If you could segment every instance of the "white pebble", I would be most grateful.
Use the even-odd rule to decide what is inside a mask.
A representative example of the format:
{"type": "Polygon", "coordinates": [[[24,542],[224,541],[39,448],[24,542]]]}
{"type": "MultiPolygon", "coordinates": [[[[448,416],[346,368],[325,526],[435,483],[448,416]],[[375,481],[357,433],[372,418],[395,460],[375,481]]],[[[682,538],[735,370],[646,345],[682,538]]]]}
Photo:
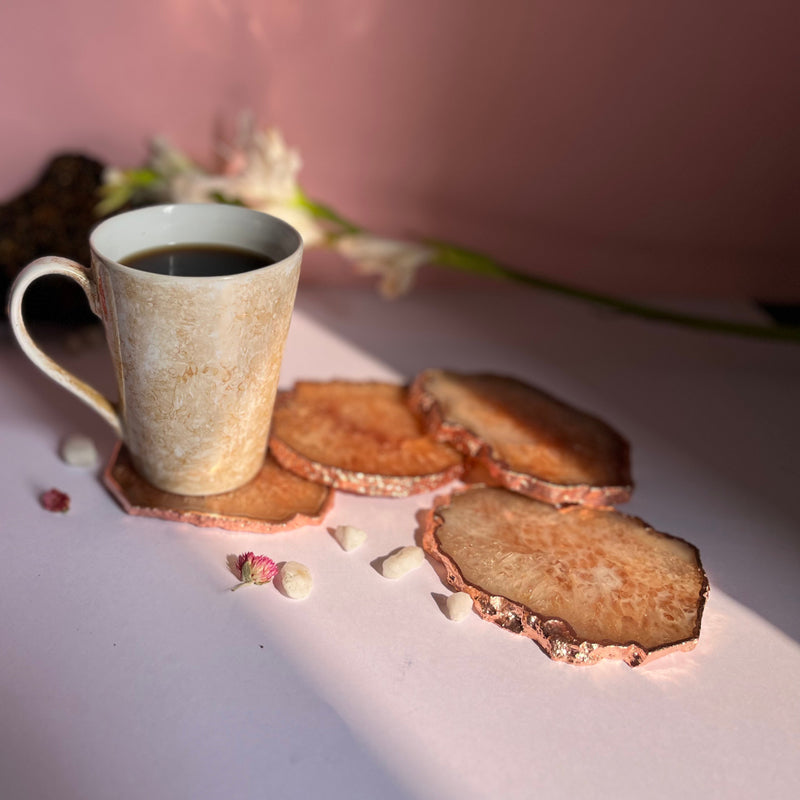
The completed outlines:
{"type": "Polygon", "coordinates": [[[473,601],[471,596],[465,592],[457,592],[447,597],[446,602],[446,614],[449,619],[456,622],[464,620],[470,613],[473,607],[473,601]]]}
{"type": "Polygon", "coordinates": [[[367,535],[363,530],[350,525],[339,525],[334,532],[334,536],[344,551],[351,551],[359,547],[365,542],[367,535]]]}
{"type": "Polygon", "coordinates": [[[403,576],[407,573],[420,567],[424,561],[424,553],[423,549],[417,546],[406,546],[383,560],[382,565],[382,573],[384,577],[391,579],[397,579],[403,576]]]}
{"type": "Polygon", "coordinates": [[[298,562],[292,561],[288,561],[281,567],[279,575],[280,587],[285,595],[292,599],[304,599],[310,594],[313,582],[311,573],[308,567],[298,562]]]}
{"type": "Polygon", "coordinates": [[[99,456],[93,441],[89,437],[78,434],[74,434],[65,438],[62,443],[60,449],[60,455],[63,461],[72,466],[84,468],[92,468],[96,466],[99,460],[99,456]]]}

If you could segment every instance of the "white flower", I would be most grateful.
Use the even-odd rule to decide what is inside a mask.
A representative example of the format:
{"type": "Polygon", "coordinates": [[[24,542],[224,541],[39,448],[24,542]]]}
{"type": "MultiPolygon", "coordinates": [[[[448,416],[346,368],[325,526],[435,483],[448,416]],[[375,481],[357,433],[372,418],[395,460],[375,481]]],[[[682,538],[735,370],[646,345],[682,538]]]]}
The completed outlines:
{"type": "Polygon", "coordinates": [[[308,248],[323,244],[326,236],[325,230],[319,224],[311,213],[298,205],[290,203],[268,203],[258,206],[251,206],[258,210],[279,217],[297,230],[303,240],[304,247],[308,248]]]}
{"type": "Polygon", "coordinates": [[[157,136],[150,141],[150,154],[147,165],[162,178],[167,181],[180,174],[186,173],[199,172],[200,170],[188,156],[173,145],[166,137],[157,136]]]}
{"type": "Polygon", "coordinates": [[[302,165],[302,161],[298,152],[288,147],[282,135],[277,129],[256,130],[250,115],[243,115],[239,123],[239,128],[234,145],[220,145],[219,150],[225,162],[221,175],[227,195],[235,198],[249,207],[264,210],[267,205],[274,206],[293,203],[298,193],[297,176],[302,165]]]}
{"type": "Polygon", "coordinates": [[[326,233],[309,211],[300,205],[297,178],[302,163],[298,152],[288,147],[280,133],[274,129],[259,131],[254,129],[249,118],[243,118],[235,145],[224,153],[225,165],[222,174],[209,174],[196,167],[189,159],[163,139],[155,139],[152,145],[151,167],[165,179],[169,198],[174,202],[187,203],[215,202],[220,200],[237,201],[252,209],[279,217],[297,229],[307,248],[323,243],[326,233]]]}
{"type": "Polygon", "coordinates": [[[226,159],[223,195],[236,198],[250,208],[279,217],[297,229],[304,241],[306,248],[323,243],[325,233],[312,214],[298,204],[299,190],[297,176],[303,163],[297,151],[288,147],[281,133],[274,128],[263,131],[254,129],[250,117],[244,117],[241,123],[237,143],[226,159]]]}
{"type": "Polygon", "coordinates": [[[125,171],[119,168],[111,166],[108,166],[104,168],[102,175],[102,185],[110,187],[118,187],[126,184],[126,176],[125,171]]]}
{"type": "Polygon", "coordinates": [[[279,131],[272,129],[265,131],[254,130],[248,126],[240,135],[238,144],[228,158],[225,171],[231,190],[237,198],[251,208],[259,207],[269,203],[288,203],[294,199],[298,189],[297,176],[302,165],[302,161],[298,152],[288,147],[279,131]]]}
{"type": "Polygon", "coordinates": [[[210,202],[212,190],[204,184],[211,178],[184,153],[174,146],[166,137],[158,136],[151,140],[149,158],[146,166],[158,176],[158,181],[151,186],[152,199],[181,203],[210,202]]]}
{"type": "Polygon", "coordinates": [[[223,180],[218,176],[210,175],[197,171],[176,174],[168,182],[168,192],[170,200],[177,203],[195,203],[214,202],[218,194],[224,194],[225,185],[223,180]]]}
{"type": "Polygon", "coordinates": [[[418,269],[432,259],[434,252],[432,248],[416,243],[394,240],[366,234],[354,234],[341,237],[336,241],[336,249],[347,258],[355,262],[356,270],[362,274],[375,274],[381,277],[379,289],[386,298],[395,298],[408,292],[413,284],[418,269]]]}

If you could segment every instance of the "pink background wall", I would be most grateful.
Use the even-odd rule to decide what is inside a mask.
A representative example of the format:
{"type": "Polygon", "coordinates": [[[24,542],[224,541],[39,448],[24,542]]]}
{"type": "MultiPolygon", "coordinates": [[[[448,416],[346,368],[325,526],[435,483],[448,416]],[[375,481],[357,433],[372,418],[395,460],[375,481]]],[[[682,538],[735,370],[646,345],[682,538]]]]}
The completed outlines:
{"type": "MultiPolygon", "coordinates": [[[[163,131],[199,158],[208,158],[214,131],[248,107],[263,124],[275,124],[304,155],[303,183],[309,192],[380,233],[431,235],[482,248],[517,265],[590,286],[636,293],[754,295],[774,299],[800,299],[800,51],[798,2],[726,2],[462,0],[5,0],[0,9],[0,159],[0,195],[7,197],[32,179],[50,154],[65,149],[82,150],[124,166],[142,161],[148,136],[163,131]]],[[[309,275],[341,278],[348,269],[334,258],[310,260],[309,275]]]]}

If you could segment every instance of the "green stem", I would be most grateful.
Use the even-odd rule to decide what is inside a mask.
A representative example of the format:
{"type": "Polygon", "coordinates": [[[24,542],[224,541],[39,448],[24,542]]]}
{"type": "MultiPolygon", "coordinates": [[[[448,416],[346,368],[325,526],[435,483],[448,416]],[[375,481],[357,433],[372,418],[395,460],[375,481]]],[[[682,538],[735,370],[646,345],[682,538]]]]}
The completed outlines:
{"type": "Polygon", "coordinates": [[[297,193],[295,199],[296,204],[312,213],[317,218],[334,223],[342,229],[338,234],[355,234],[364,232],[362,228],[343,217],[331,207],[315,200],[309,197],[298,187],[297,193]]]}
{"type": "Polygon", "coordinates": [[[592,303],[624,313],[701,330],[800,343],[800,327],[779,325],[771,326],[757,325],[710,318],[675,312],[590,291],[522,272],[501,264],[486,256],[442,242],[431,242],[437,253],[432,261],[438,265],[476,274],[507,280],[592,303]]]}

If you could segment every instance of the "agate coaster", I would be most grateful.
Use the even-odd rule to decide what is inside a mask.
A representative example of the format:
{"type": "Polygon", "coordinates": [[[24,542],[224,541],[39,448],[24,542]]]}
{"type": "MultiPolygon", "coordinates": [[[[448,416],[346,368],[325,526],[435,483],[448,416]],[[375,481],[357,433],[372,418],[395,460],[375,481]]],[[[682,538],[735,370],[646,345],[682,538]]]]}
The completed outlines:
{"type": "Polygon", "coordinates": [[[269,456],[255,478],[240,488],[222,494],[191,497],[167,493],[156,488],[137,475],[125,445],[118,443],[103,474],[103,483],[128,514],[188,523],[199,527],[214,527],[238,532],[273,533],[321,523],[332,505],[334,493],[330,488],[312,483],[283,469],[269,456]]]}
{"type": "Polygon", "coordinates": [[[610,508],[598,509],[581,506],[556,507],[503,489],[475,486],[439,499],[422,526],[423,549],[445,566],[447,584],[470,595],[480,616],[512,632],[532,638],[551,659],[586,666],[604,659],[619,659],[634,667],[673,652],[691,650],[697,643],[709,585],[696,548],[686,541],[655,530],[643,521],[610,508]]]}

